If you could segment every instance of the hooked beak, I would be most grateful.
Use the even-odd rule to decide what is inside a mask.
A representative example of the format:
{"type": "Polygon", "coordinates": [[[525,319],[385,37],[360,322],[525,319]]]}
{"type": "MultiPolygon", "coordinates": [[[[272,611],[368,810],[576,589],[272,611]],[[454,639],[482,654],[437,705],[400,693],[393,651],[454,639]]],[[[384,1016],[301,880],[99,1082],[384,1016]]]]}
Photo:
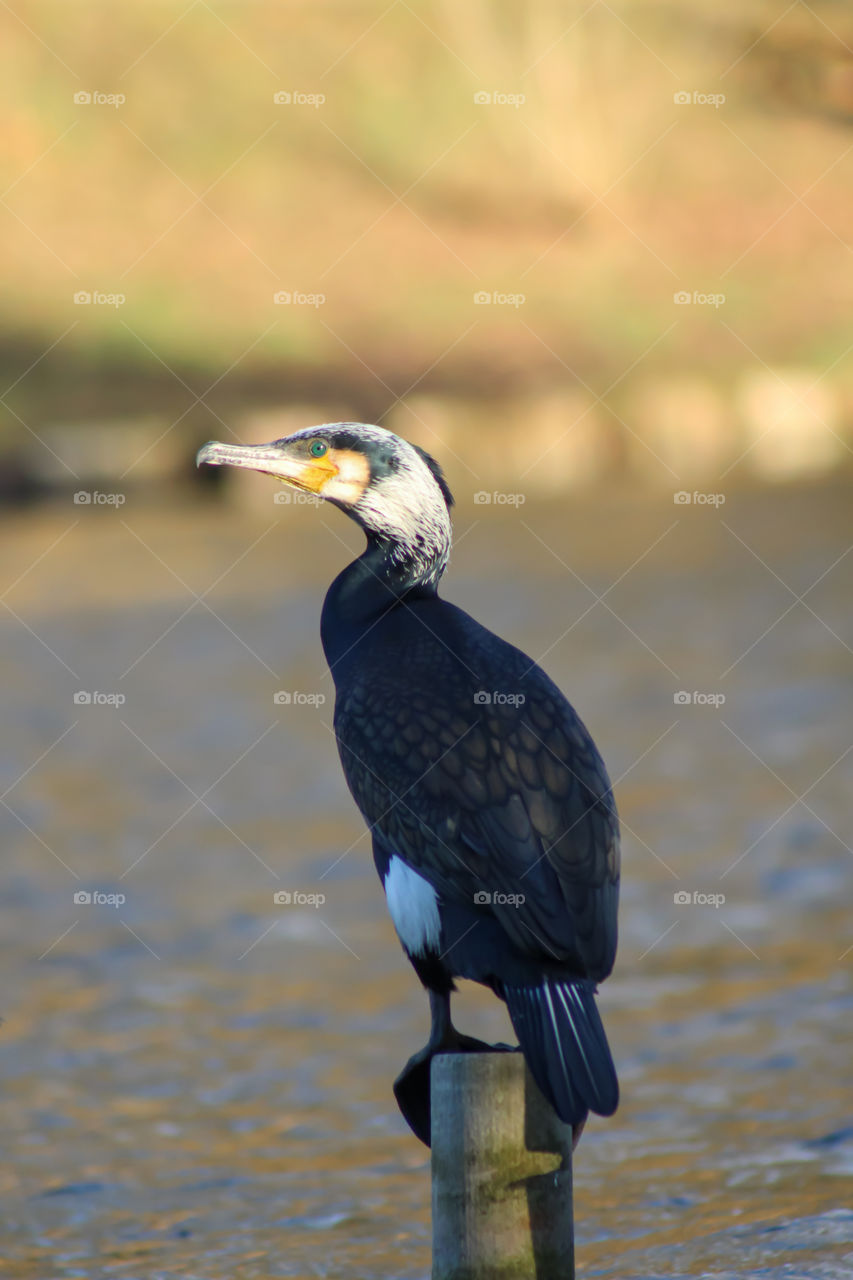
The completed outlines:
{"type": "Polygon", "coordinates": [[[206,464],[218,466],[227,465],[252,469],[272,476],[293,487],[319,496],[326,482],[338,473],[338,468],[329,454],[319,458],[306,457],[304,452],[288,441],[282,441],[259,445],[232,445],[211,441],[201,447],[196,456],[196,465],[206,464]]]}

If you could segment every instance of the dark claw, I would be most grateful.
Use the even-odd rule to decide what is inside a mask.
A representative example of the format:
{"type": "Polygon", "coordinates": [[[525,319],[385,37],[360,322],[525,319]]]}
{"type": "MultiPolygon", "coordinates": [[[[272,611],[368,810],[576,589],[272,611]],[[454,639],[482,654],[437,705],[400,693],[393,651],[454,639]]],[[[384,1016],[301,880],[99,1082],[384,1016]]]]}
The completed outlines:
{"type": "Polygon", "coordinates": [[[465,1053],[516,1052],[520,1051],[517,1047],[503,1044],[491,1045],[474,1038],[457,1033],[454,1028],[453,1042],[435,1046],[430,1044],[411,1057],[395,1081],[393,1088],[400,1111],[413,1133],[429,1148],[431,1141],[430,1071],[432,1058],[440,1053],[465,1053]]]}

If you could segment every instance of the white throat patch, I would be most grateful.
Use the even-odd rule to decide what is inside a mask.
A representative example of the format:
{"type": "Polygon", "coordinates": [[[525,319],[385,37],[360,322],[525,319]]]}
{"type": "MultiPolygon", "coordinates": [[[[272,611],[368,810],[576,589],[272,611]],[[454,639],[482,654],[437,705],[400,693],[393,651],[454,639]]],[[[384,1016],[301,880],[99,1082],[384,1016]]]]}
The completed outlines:
{"type": "Polygon", "coordinates": [[[441,927],[436,891],[428,881],[395,855],[391,858],[384,884],[389,912],[400,941],[410,954],[420,956],[428,949],[439,950],[441,927]]]}

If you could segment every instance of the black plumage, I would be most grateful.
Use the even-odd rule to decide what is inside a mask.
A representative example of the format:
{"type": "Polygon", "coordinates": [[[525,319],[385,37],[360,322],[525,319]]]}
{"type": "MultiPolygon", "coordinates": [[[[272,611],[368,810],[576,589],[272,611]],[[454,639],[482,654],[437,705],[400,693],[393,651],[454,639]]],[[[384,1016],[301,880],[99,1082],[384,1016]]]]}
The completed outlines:
{"type": "Polygon", "coordinates": [[[434,1052],[487,1048],[455,1031],[448,1004],[456,977],[482,982],[504,1000],[533,1076],[563,1120],[580,1128],[589,1110],[610,1115],[619,1101],[616,1075],[594,997],[595,986],[611,972],[616,950],[620,828],[607,771],[586,728],[561,692],[536,663],[436,593],[450,547],[449,490],[435,461],[381,428],[347,424],[310,429],[268,447],[205,446],[229,454],[199,458],[255,466],[328,497],[364,526],[367,551],[340,574],[328,591],[320,622],[323,646],[336,686],[335,730],[346,781],[372,833],[374,857],[401,940],[430,996],[433,1016],[430,1044],[412,1059],[395,1087],[401,1105],[417,1135],[429,1141],[428,1066],[434,1052]],[[297,468],[303,456],[321,446],[336,471],[323,480],[297,468]],[[288,465],[275,467],[276,450],[288,465]]]}

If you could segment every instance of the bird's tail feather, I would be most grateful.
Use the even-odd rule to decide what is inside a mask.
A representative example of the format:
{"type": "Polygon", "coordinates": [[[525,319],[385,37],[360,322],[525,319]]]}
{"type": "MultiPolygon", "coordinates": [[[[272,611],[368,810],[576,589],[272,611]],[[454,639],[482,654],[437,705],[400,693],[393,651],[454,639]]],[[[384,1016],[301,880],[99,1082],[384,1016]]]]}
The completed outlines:
{"type": "Polygon", "coordinates": [[[537,986],[504,986],[504,994],[512,1022],[526,1060],[536,1083],[565,1123],[576,1125],[591,1111],[610,1116],[617,1108],[619,1097],[618,1081],[603,1026],[595,1003],[593,982],[584,981],[566,982],[546,980],[537,986]]]}

